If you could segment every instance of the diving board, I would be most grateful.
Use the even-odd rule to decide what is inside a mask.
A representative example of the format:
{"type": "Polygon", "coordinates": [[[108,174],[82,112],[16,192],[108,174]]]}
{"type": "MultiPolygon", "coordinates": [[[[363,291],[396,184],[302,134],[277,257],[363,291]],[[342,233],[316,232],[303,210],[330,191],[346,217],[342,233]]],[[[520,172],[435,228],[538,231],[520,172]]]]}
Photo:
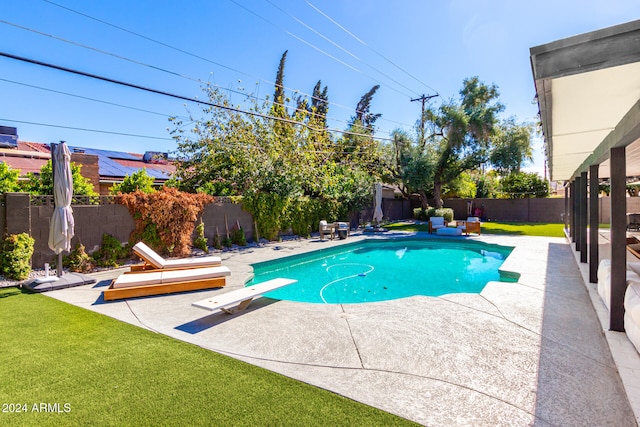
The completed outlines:
{"type": "Polygon", "coordinates": [[[228,314],[233,314],[247,308],[247,307],[253,299],[261,296],[265,293],[290,285],[297,282],[298,280],[282,278],[277,278],[252,286],[246,287],[192,303],[193,306],[211,311],[220,310],[228,314]]]}

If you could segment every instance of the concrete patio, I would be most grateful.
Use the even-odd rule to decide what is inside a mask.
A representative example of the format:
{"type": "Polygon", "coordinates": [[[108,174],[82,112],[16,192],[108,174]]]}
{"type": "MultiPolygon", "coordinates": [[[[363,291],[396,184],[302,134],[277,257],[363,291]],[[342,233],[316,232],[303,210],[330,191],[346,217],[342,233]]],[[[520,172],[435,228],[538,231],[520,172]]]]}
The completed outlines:
{"type": "MultiPolygon", "coordinates": [[[[638,421],[631,406],[638,407],[637,390],[622,381],[607,340],[618,340],[626,351],[624,334],[605,332],[596,312],[602,309],[591,284],[586,286],[571,246],[565,239],[489,235],[468,238],[516,247],[501,269],[521,273],[518,283],[490,282],[480,295],[454,294],[436,298],[419,296],[383,302],[362,304],[320,305],[262,299],[253,302],[246,311],[235,315],[208,312],[192,306],[193,302],[242,287],[252,274],[248,264],[367,238],[389,238],[392,232],[379,237],[356,235],[344,241],[296,240],[222,254],[223,262],[233,272],[223,289],[105,302],[100,294],[123,269],[96,274],[97,284],[49,292],[45,295],[272,370],[429,426],[519,426],[594,425],[636,426],[638,421]]],[[[640,356],[629,352],[625,357],[625,369],[640,371],[640,356]]],[[[393,237],[413,236],[417,233],[393,233],[393,237]]]]}

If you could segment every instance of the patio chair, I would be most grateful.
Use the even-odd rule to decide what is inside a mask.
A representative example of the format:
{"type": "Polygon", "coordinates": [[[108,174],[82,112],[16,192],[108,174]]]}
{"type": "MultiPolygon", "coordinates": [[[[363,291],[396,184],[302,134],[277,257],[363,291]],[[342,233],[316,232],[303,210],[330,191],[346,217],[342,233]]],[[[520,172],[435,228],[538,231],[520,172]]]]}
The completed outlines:
{"type": "Polygon", "coordinates": [[[122,274],[111,282],[110,286],[102,293],[106,301],[112,300],[144,296],[174,293],[204,289],[224,287],[226,283],[226,277],[231,273],[228,267],[224,266],[194,268],[178,270],[165,270],[143,271],[132,274],[122,274]]]}
{"type": "Polygon", "coordinates": [[[481,223],[479,217],[468,217],[466,221],[457,221],[457,228],[461,229],[467,236],[470,233],[477,233],[479,236],[481,233],[481,223]]]}
{"type": "Polygon", "coordinates": [[[247,308],[247,307],[253,299],[261,296],[266,293],[297,282],[297,280],[281,278],[277,278],[252,286],[246,287],[192,303],[193,306],[212,311],[220,310],[228,314],[234,314],[247,308]]]}
{"type": "Polygon", "coordinates": [[[446,223],[444,217],[431,217],[428,222],[429,226],[429,233],[434,233],[432,232],[436,231],[441,228],[446,228],[446,223]]]}
{"type": "Polygon", "coordinates": [[[133,248],[134,253],[141,258],[145,263],[130,267],[132,272],[156,270],[184,269],[218,266],[221,264],[221,258],[217,256],[210,256],[172,259],[166,260],[142,242],[138,242],[133,248]]]}
{"type": "Polygon", "coordinates": [[[332,222],[332,224],[328,224],[326,220],[321,220],[319,223],[319,227],[320,239],[323,240],[326,233],[330,234],[329,235],[332,241],[335,235],[335,226],[332,222]]]}

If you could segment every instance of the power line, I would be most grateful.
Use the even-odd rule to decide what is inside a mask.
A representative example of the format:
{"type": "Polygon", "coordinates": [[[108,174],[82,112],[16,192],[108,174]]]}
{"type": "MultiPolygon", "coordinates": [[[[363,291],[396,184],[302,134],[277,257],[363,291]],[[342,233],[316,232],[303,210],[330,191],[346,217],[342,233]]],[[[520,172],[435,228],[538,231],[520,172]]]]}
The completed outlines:
{"type": "MultiPolygon", "coordinates": [[[[361,60],[361,59],[333,41],[294,16],[290,14],[286,11],[279,7],[269,0],[264,0],[280,11],[321,37],[348,54],[361,63],[381,75],[392,81],[398,85],[411,92],[417,94],[417,92],[401,83],[385,73],[366,63],[361,60]]],[[[396,92],[406,96],[410,96],[399,91],[396,92]]],[[[375,81],[374,77],[368,76],[375,81]]]]}
{"type": "MultiPolygon", "coordinates": [[[[149,64],[143,62],[89,46],[34,29],[0,19],[0,23],[11,26],[67,43],[99,53],[113,57],[158,71],[199,83],[200,84],[205,84],[202,80],[157,66],[149,64]]],[[[225,88],[219,85],[210,83],[206,83],[211,86],[219,88],[226,91],[238,94],[264,102],[266,99],[258,97],[254,95],[229,88],[225,88]]],[[[343,123],[347,123],[346,121],[330,117],[326,119],[343,123]]],[[[273,104],[282,106],[288,108],[286,104],[273,101],[273,104]]],[[[407,125],[400,122],[394,122],[398,124],[407,125]]],[[[295,110],[296,112],[301,110],[296,107],[295,110]]],[[[393,123],[394,121],[386,119],[393,123]]],[[[310,114],[315,115],[312,111],[310,114]]]]}
{"type": "Polygon", "coordinates": [[[277,9],[305,27],[314,33],[330,43],[355,59],[360,61],[360,58],[348,50],[344,48],[332,40],[310,26],[298,18],[292,15],[285,10],[281,8],[270,0],[264,0],[268,3],[277,9]]]}
{"type": "Polygon", "coordinates": [[[423,85],[433,91],[437,93],[439,92],[434,89],[411,74],[379,52],[370,46],[332,18],[327,14],[320,10],[317,6],[313,5],[310,1],[306,0],[305,1],[308,5],[335,25],[363,45],[368,48],[380,57],[396,68],[404,73],[419,83],[423,85]]]}
{"type": "MultiPolygon", "coordinates": [[[[271,85],[275,85],[275,82],[267,80],[255,75],[233,68],[180,48],[171,45],[152,38],[106,21],[78,11],[73,9],[56,3],[50,0],[41,0],[47,3],[83,17],[100,23],[151,42],[178,52],[217,66],[252,78],[271,85]]],[[[291,87],[283,86],[284,89],[294,92],[297,92],[305,96],[312,97],[312,95],[291,87]]],[[[337,107],[351,111],[353,107],[346,106],[335,102],[329,102],[329,104],[337,107]]],[[[394,122],[391,120],[381,117],[380,120],[394,122]]],[[[396,122],[395,123],[407,126],[411,126],[405,123],[396,122]]],[[[410,97],[410,95],[405,94],[395,91],[403,95],[410,97]]],[[[356,110],[356,114],[360,112],[356,110]]],[[[369,76],[375,81],[376,80],[369,76]]]]}
{"type": "Polygon", "coordinates": [[[4,52],[0,52],[0,56],[49,68],[99,80],[131,88],[195,103],[209,106],[252,116],[289,123],[298,126],[302,126],[314,131],[321,132],[332,132],[350,135],[367,137],[372,139],[392,141],[391,139],[378,137],[371,135],[328,128],[324,129],[318,129],[304,123],[289,119],[277,117],[252,111],[248,111],[237,108],[184,96],[127,82],[122,81],[82,71],[48,63],[37,60],[11,54],[4,52]]]}
{"type": "Polygon", "coordinates": [[[133,134],[103,130],[99,130],[83,128],[50,124],[41,123],[26,121],[16,120],[10,119],[0,118],[0,121],[10,122],[17,123],[33,125],[58,128],[83,131],[87,132],[91,132],[133,137],[140,138],[152,139],[161,140],[166,140],[170,141],[174,138],[158,137],[150,136],[133,134]]]}
{"type": "MultiPolygon", "coordinates": [[[[66,92],[29,84],[6,79],[0,78],[0,82],[1,81],[32,88],[77,98],[91,101],[133,110],[146,113],[151,114],[157,115],[169,118],[170,117],[177,117],[172,115],[152,111],[135,107],[125,105],[102,100],[66,92]]],[[[180,118],[186,118],[185,116],[180,118]]]]}

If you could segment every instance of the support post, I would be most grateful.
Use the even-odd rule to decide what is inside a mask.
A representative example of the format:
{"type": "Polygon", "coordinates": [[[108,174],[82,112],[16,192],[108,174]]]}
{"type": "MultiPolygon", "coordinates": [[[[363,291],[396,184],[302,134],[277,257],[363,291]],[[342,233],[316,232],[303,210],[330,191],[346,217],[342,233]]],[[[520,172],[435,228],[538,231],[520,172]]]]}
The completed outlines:
{"type": "Polygon", "coordinates": [[[571,209],[571,214],[569,217],[571,224],[569,224],[570,230],[571,241],[574,242],[576,241],[576,180],[572,180],[570,185],[571,191],[571,201],[570,205],[571,209]]]}
{"type": "Polygon", "coordinates": [[[574,221],[575,229],[574,234],[575,250],[579,252],[581,245],[580,239],[582,234],[581,232],[583,225],[581,222],[580,207],[582,205],[581,196],[582,192],[581,191],[582,184],[581,181],[581,177],[576,177],[574,184],[574,221]]]}
{"type": "Polygon", "coordinates": [[[616,147],[610,150],[611,199],[611,269],[611,279],[610,324],[609,330],[624,332],[624,296],[626,288],[626,160],[625,147],[616,147]]]}
{"type": "Polygon", "coordinates": [[[579,246],[580,254],[580,259],[581,263],[587,263],[588,254],[587,251],[587,246],[588,208],[587,188],[588,186],[588,175],[586,171],[581,173],[580,184],[580,209],[579,213],[580,215],[580,248],[579,246]]]}
{"type": "Polygon", "coordinates": [[[570,185],[565,185],[564,204],[564,226],[565,232],[569,232],[570,214],[569,201],[570,201],[569,197],[569,193],[570,185]]]}
{"type": "Polygon", "coordinates": [[[597,271],[599,260],[599,214],[598,210],[599,194],[599,165],[591,165],[589,172],[589,279],[590,283],[597,283],[597,271]]]}

